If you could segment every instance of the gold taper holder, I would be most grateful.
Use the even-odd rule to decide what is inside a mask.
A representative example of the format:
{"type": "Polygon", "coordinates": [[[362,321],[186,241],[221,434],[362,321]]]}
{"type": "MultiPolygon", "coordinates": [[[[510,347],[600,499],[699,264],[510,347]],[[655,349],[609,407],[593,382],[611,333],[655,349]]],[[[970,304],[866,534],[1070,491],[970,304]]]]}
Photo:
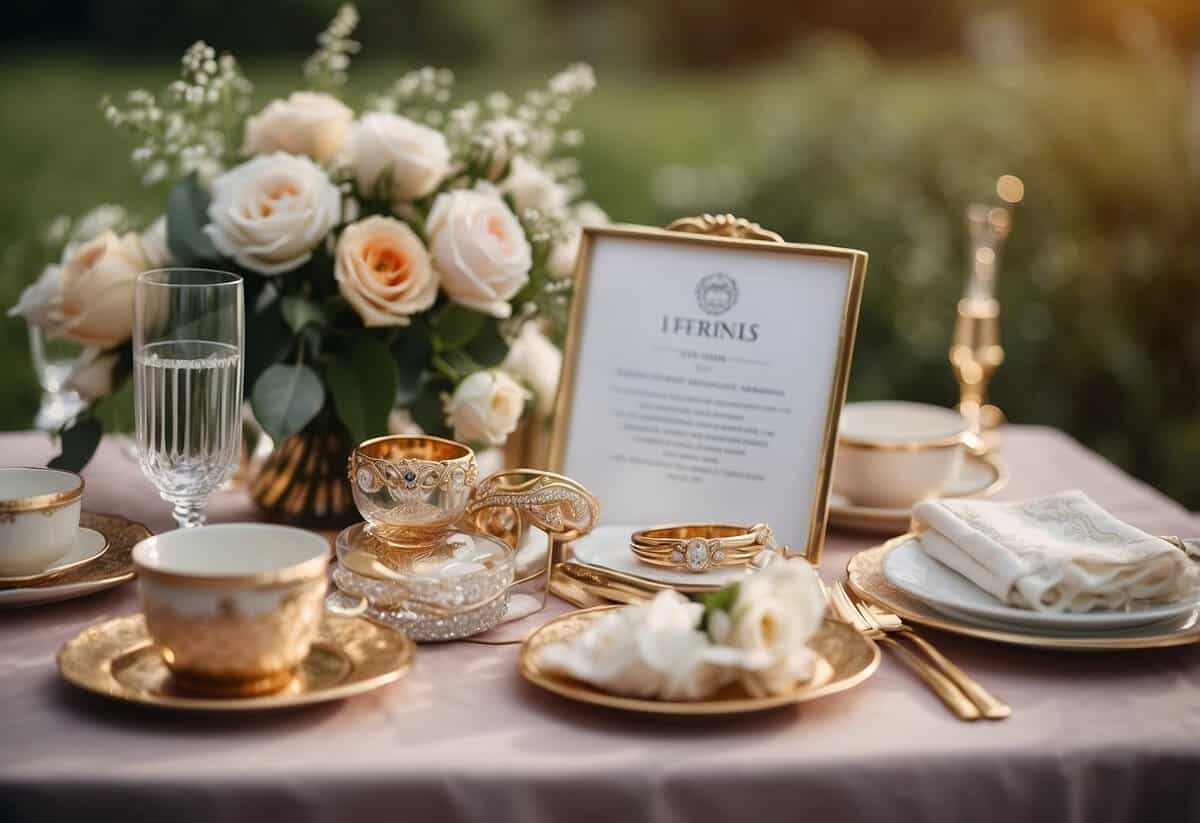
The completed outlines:
{"type": "Polygon", "coordinates": [[[966,212],[969,243],[968,276],[963,296],[957,304],[957,317],[949,357],[960,390],[959,411],[971,421],[976,431],[980,433],[996,428],[1006,420],[1003,411],[987,401],[988,386],[1005,357],[1000,341],[999,303],[996,297],[995,286],[1001,250],[1011,228],[1011,215],[1007,208],[973,203],[966,212]]]}

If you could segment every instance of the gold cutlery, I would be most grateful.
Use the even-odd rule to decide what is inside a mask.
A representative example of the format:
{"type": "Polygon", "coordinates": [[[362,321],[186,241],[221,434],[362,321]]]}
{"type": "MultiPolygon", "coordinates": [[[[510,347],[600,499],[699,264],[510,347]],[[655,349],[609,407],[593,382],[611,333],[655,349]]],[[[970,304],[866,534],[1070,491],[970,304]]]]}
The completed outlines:
{"type": "Polygon", "coordinates": [[[881,629],[873,627],[866,619],[850,598],[841,581],[825,589],[827,600],[841,619],[851,625],[864,636],[885,644],[897,651],[943,702],[959,719],[966,721],[978,720],[982,716],[979,708],[942,672],[907,646],[881,629]]]}
{"type": "Polygon", "coordinates": [[[641,588],[626,582],[609,578],[577,564],[566,562],[555,564],[554,571],[556,576],[590,595],[614,602],[627,604],[638,603],[652,598],[656,592],[641,588]]]}
{"type": "Polygon", "coordinates": [[[915,646],[957,686],[979,709],[984,718],[995,720],[1007,719],[1012,713],[1011,707],[994,696],[959,667],[947,658],[929,642],[903,623],[900,617],[863,601],[855,601],[851,598],[861,615],[872,628],[891,634],[897,634],[907,639],[915,646]]]}

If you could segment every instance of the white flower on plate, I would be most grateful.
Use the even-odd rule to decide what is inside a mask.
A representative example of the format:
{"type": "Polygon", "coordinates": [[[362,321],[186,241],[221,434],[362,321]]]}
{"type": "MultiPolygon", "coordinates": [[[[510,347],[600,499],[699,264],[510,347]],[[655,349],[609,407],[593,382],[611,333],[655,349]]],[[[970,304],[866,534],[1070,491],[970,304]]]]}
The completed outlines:
{"type": "Polygon", "coordinates": [[[534,209],[551,212],[564,209],[569,201],[568,191],[547,171],[520,154],[512,158],[508,175],[499,185],[501,192],[510,195],[519,210],[534,209]]]}
{"type": "Polygon", "coordinates": [[[364,197],[373,194],[381,178],[387,178],[391,187],[389,194],[393,202],[416,200],[431,194],[450,172],[451,152],[442,132],[402,116],[385,112],[373,112],[363,116],[354,126],[347,143],[346,158],[357,180],[360,192],[364,197]]]}
{"type": "Polygon", "coordinates": [[[141,234],[140,239],[144,256],[148,265],[152,268],[167,266],[172,260],[167,239],[167,227],[165,215],[159,217],[141,234]]]}
{"type": "Polygon", "coordinates": [[[130,337],[132,330],[133,290],[137,274],[149,268],[138,234],[130,233],[119,236],[109,229],[91,240],[71,246],[59,265],[48,266],[38,281],[27,288],[9,314],[23,316],[29,324],[41,327],[51,338],[65,338],[84,345],[106,349],[119,345],[130,337]]]}
{"type": "Polygon", "coordinates": [[[341,148],[353,122],[353,112],[333,96],[322,92],[294,92],[286,100],[274,100],[246,122],[242,151],[247,154],[266,154],[278,151],[307,156],[322,163],[331,159],[341,148]]]}
{"type": "Polygon", "coordinates": [[[559,376],[562,365],[562,351],[542,333],[536,322],[527,322],[511,346],[501,368],[522,380],[532,389],[537,405],[537,412],[544,417],[552,415],[559,376]]]}
{"type": "Polygon", "coordinates": [[[573,210],[573,219],[568,228],[566,238],[555,244],[547,258],[547,271],[552,278],[559,279],[569,278],[573,275],[577,261],[582,235],[582,227],[590,225],[603,225],[609,222],[608,215],[594,202],[586,201],[578,204],[573,210]]]}
{"type": "Polygon", "coordinates": [[[258,156],[216,178],[212,186],[212,199],[208,209],[209,224],[204,229],[218,250],[248,269],[266,275],[283,273],[302,265],[340,219],[341,194],[322,169],[307,157],[277,152],[258,156]]]}
{"type": "Polygon", "coordinates": [[[763,570],[748,576],[739,583],[736,600],[729,612],[715,611],[709,615],[708,630],[714,642],[738,650],[741,654],[739,680],[752,696],[762,696],[782,693],[813,677],[817,656],[807,645],[822,623],[826,606],[819,579],[810,565],[801,559],[769,563],[763,570]]]}
{"type": "Polygon", "coordinates": [[[81,355],[72,368],[66,379],[65,384],[67,388],[76,391],[86,402],[93,402],[112,393],[113,389],[113,372],[119,360],[118,352],[89,347],[81,355]]]}
{"type": "Polygon", "coordinates": [[[520,223],[490,184],[481,182],[473,189],[463,189],[442,193],[435,200],[427,222],[431,254],[445,290],[452,300],[469,308],[500,318],[511,316],[509,301],[527,281],[532,263],[532,250],[520,223]]]}
{"type": "Polygon", "coordinates": [[[432,307],[437,295],[438,282],[427,252],[420,239],[407,224],[393,218],[373,215],[349,226],[342,233],[336,246],[334,275],[340,292],[356,311],[366,326],[407,326],[411,316],[432,307]]]}
{"type": "Polygon", "coordinates": [[[461,382],[446,403],[445,410],[456,440],[495,446],[502,446],[520,422],[528,392],[508,374],[497,370],[482,370],[472,374],[461,382]]]}

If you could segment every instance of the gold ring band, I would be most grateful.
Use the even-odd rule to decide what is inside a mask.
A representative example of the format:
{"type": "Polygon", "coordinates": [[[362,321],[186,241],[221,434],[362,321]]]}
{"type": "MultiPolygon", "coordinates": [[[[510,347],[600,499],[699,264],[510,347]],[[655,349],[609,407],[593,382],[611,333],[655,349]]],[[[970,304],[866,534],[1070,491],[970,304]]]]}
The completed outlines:
{"type": "Polygon", "coordinates": [[[764,551],[779,549],[771,530],[764,522],[749,527],[726,524],[703,524],[683,524],[659,526],[634,532],[631,536],[631,551],[643,562],[658,566],[679,568],[696,574],[714,568],[749,564],[764,551]]]}

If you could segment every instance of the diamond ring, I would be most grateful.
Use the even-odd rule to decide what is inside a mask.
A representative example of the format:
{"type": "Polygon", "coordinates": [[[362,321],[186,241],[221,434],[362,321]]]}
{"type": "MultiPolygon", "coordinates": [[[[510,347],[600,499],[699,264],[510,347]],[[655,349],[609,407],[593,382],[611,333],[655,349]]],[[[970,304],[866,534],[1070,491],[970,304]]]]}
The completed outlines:
{"type": "Polygon", "coordinates": [[[777,552],[779,547],[769,526],[762,522],[749,527],[724,524],[683,524],[659,526],[634,532],[631,536],[631,550],[642,561],[653,565],[677,568],[698,574],[713,568],[750,564],[764,551],[777,552]]]}

